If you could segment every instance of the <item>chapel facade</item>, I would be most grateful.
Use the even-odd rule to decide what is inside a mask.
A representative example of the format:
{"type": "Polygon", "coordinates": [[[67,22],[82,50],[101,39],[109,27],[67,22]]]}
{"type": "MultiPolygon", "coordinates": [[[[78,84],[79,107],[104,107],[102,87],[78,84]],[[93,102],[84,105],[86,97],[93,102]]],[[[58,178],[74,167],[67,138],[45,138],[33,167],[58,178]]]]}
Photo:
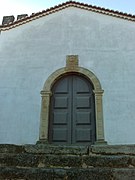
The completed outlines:
{"type": "Polygon", "coordinates": [[[72,1],[67,2],[51,8],[28,16],[26,14],[18,16],[16,22],[13,16],[4,17],[0,30],[0,82],[0,95],[1,99],[0,104],[1,123],[0,128],[0,143],[21,144],[28,144],[43,143],[67,145],[120,144],[134,144],[135,128],[135,119],[134,115],[135,103],[134,93],[135,89],[135,59],[135,16],[129,14],[72,1]]]}

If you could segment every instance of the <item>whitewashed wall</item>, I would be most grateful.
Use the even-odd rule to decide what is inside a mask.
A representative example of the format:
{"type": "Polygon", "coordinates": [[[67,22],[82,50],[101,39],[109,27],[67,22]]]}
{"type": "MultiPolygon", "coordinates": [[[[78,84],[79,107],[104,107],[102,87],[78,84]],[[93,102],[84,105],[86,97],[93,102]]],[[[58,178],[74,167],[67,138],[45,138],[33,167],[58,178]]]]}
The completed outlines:
{"type": "Polygon", "coordinates": [[[133,22],[121,19],[71,7],[66,9],[15,28],[1,33],[0,36],[0,143],[10,143],[19,144],[34,143],[38,140],[39,134],[40,113],[41,103],[40,92],[48,76],[56,70],[64,66],[65,66],[66,55],[74,54],[79,56],[79,60],[80,66],[87,68],[94,73],[99,79],[104,90],[103,104],[104,110],[105,138],[109,144],[130,144],[135,143],[135,74],[135,23],[133,22]]]}

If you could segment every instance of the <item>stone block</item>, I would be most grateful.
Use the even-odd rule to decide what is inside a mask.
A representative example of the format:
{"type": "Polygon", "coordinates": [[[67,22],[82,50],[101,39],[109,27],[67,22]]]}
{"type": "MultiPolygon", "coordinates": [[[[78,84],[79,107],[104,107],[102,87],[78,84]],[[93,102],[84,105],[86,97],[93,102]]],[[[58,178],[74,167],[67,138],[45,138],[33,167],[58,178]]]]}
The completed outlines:
{"type": "Polygon", "coordinates": [[[28,14],[20,14],[22,15],[17,15],[17,20],[23,19],[24,18],[28,16],[28,14]]]}
{"type": "Polygon", "coordinates": [[[3,18],[2,25],[7,25],[14,22],[15,17],[13,16],[4,16],[3,18]]]}

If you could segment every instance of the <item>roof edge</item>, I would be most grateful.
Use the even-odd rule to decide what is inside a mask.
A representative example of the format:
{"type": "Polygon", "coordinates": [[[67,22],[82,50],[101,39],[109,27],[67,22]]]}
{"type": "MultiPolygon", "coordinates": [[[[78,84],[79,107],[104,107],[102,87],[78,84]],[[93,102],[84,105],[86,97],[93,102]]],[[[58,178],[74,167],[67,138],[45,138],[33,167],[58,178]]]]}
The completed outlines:
{"type": "Polygon", "coordinates": [[[117,11],[96,6],[78,2],[69,0],[71,1],[69,1],[66,2],[55,6],[47,9],[40,12],[34,13],[32,13],[32,15],[25,17],[21,19],[17,20],[12,23],[5,25],[0,25],[0,31],[5,31],[14,28],[23,24],[25,24],[29,22],[40,18],[44,16],[46,16],[59,11],[64,9],[68,7],[74,7],[82,9],[99,13],[120,18],[131,21],[135,21],[135,15],[129,14],[122,12],[117,11]]]}

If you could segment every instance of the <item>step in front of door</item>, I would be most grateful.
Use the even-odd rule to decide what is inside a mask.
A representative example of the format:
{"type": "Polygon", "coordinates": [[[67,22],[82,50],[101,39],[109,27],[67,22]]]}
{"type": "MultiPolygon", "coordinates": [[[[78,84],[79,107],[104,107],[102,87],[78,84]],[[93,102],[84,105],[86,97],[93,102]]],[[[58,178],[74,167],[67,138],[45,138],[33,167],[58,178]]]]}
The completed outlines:
{"type": "Polygon", "coordinates": [[[10,167],[6,168],[0,167],[0,179],[3,180],[9,180],[13,179],[20,180],[44,180],[42,179],[49,180],[72,180],[70,179],[77,180],[114,180],[112,179],[121,180],[134,180],[135,174],[135,169],[129,168],[123,168],[118,169],[112,168],[91,168],[87,169],[77,168],[66,169],[56,168],[47,169],[43,168],[16,168],[10,167]]]}

